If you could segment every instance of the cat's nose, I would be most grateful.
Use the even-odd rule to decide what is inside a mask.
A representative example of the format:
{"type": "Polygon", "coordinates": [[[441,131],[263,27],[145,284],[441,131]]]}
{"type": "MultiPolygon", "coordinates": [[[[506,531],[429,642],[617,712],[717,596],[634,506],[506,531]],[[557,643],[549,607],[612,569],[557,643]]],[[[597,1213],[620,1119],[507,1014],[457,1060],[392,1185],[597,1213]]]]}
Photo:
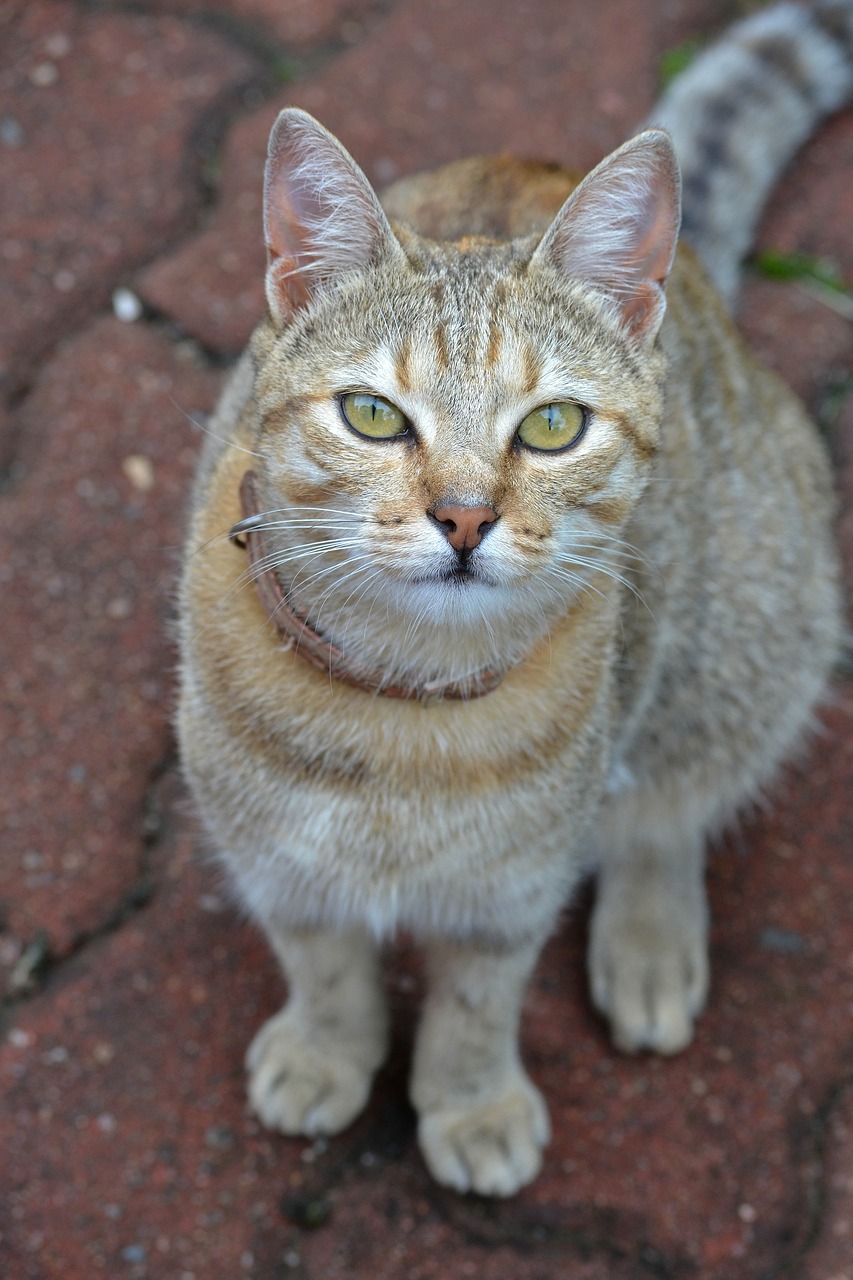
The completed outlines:
{"type": "Polygon", "coordinates": [[[445,534],[452,547],[458,551],[474,548],[478,545],[489,528],[498,518],[496,510],[487,505],[469,506],[450,504],[439,504],[429,513],[445,534]]]}

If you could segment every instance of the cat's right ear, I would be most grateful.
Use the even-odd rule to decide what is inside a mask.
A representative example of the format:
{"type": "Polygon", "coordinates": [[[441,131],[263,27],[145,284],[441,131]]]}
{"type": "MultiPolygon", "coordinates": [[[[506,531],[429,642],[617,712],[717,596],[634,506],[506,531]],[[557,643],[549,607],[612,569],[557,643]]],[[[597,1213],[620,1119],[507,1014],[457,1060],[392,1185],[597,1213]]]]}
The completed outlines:
{"type": "Polygon", "coordinates": [[[532,264],[547,264],[570,278],[580,279],[610,297],[627,332],[642,345],[654,341],[665,311],[665,284],[673,261],[680,224],[680,175],[670,136],[661,130],[649,130],[629,140],[597,166],[570,195],[533,254],[532,264]]]}
{"type": "Polygon", "coordinates": [[[317,290],[340,276],[376,262],[391,252],[402,253],[376,196],[363,173],[335,137],[306,112],[292,107],[281,112],[271,132],[264,182],[264,228],[267,251],[266,296],[273,322],[280,328],[311,301],[317,290]]]}

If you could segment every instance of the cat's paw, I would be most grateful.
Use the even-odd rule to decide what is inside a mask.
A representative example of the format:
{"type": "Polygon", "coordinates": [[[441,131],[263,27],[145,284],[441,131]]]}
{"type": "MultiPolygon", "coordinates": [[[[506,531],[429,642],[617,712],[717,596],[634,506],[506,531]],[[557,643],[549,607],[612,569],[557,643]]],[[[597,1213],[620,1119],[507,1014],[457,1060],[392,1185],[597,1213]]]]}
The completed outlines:
{"type": "Polygon", "coordinates": [[[265,1023],[250,1045],[245,1059],[249,1075],[248,1093],[252,1108],[266,1126],[289,1135],[311,1136],[338,1133],[354,1120],[367,1104],[373,1072],[344,1055],[313,1044],[287,1009],[265,1023]]]}
{"type": "Polygon", "coordinates": [[[533,1180],[541,1166],[543,1149],[549,1138],[548,1114],[542,1097],[526,1077],[519,1075],[508,1090],[496,1098],[468,1106],[447,1106],[421,1115],[418,1131],[419,1143],[429,1170],[438,1182],[462,1192],[472,1191],[489,1196],[510,1196],[533,1180]]]}
{"type": "Polygon", "coordinates": [[[623,1052],[634,1053],[647,1048],[662,1054],[674,1054],[685,1048],[692,1038],[694,1020],[704,1007],[708,986],[708,966],[704,928],[688,920],[657,927],[630,919],[594,920],[589,958],[591,993],[594,1004],[608,1019],[614,1045],[623,1052]]]}

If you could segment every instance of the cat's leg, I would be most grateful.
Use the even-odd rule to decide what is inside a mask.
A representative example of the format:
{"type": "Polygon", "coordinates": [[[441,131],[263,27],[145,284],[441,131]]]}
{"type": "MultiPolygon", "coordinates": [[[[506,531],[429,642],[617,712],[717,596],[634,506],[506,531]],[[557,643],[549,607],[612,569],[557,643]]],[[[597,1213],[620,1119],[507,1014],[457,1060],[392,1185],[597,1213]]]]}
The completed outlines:
{"type": "Polygon", "coordinates": [[[692,1038],[694,1019],[704,1006],[708,985],[707,935],[708,917],[704,881],[704,834],[688,822],[677,822],[661,805],[658,822],[628,821],[605,822],[601,838],[597,896],[592,921],[588,961],[593,1002],[609,1019],[613,1044],[627,1053],[649,1048],[668,1055],[683,1049],[692,1038]]]}
{"type": "Polygon", "coordinates": [[[386,1055],[388,1042],[388,1018],[376,947],[372,939],[360,931],[334,932],[328,930],[287,932],[267,927],[267,933],[281,963],[289,985],[289,999],[281,1011],[266,1022],[251,1043],[246,1060],[249,1076],[249,1097],[254,1110],[267,1126],[289,1134],[331,1134],[345,1128],[365,1107],[374,1073],[386,1055]]]}
{"type": "Polygon", "coordinates": [[[541,1164],[541,1151],[550,1134],[545,1103],[521,1066],[517,1041],[519,1014],[524,991],[541,945],[539,940],[515,949],[490,950],[473,945],[435,942],[427,947],[429,987],[416,1042],[411,1097],[419,1115],[418,1139],[428,1167],[437,1180],[458,1190],[508,1196],[533,1179],[541,1164]]]}

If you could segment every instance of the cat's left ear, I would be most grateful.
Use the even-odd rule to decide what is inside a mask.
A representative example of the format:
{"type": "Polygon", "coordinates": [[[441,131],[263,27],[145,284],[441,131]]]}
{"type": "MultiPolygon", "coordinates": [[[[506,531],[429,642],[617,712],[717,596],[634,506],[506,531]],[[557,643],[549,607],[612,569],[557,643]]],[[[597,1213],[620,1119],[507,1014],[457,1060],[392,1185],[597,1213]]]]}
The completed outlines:
{"type": "Polygon", "coordinates": [[[272,318],[280,328],[309,303],[319,288],[339,277],[377,261],[390,252],[402,253],[376,196],[365,175],[335,137],[306,112],[292,107],[281,111],[271,133],[264,181],[264,227],[267,252],[266,296],[272,318]]]}
{"type": "Polygon", "coordinates": [[[680,175],[670,136],[662,130],[649,130],[631,139],[594,168],[568,198],[535,251],[530,265],[546,264],[611,296],[629,333],[643,344],[652,342],[657,333],[665,311],[664,289],[673,260],[680,224],[680,175]]]}

